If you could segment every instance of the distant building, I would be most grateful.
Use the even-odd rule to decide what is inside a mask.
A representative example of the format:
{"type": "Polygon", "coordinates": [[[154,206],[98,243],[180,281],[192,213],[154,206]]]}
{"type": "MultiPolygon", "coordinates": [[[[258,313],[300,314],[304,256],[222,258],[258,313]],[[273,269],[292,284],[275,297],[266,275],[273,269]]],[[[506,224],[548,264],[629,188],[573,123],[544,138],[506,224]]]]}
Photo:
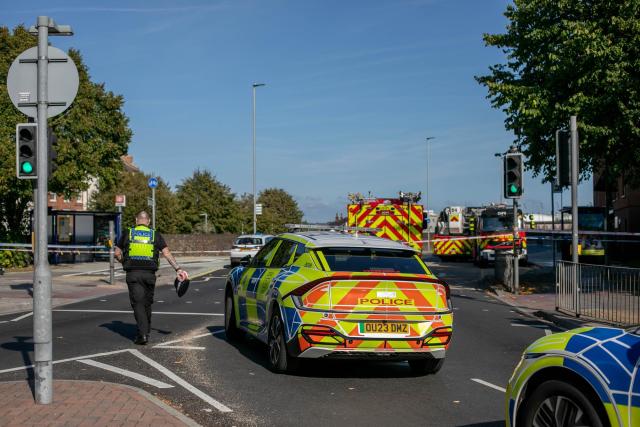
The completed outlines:
{"type": "MultiPolygon", "coordinates": [[[[611,231],[626,232],[640,232],[640,188],[631,188],[625,181],[623,177],[619,177],[613,190],[612,197],[612,205],[613,211],[608,213],[613,216],[610,220],[613,226],[611,231]]],[[[595,173],[593,183],[593,204],[597,207],[606,207],[606,196],[604,180],[600,173],[595,173]]]]}
{"type": "MultiPolygon", "coordinates": [[[[49,193],[48,198],[48,207],[57,210],[82,211],[87,211],[89,203],[92,197],[98,190],[98,182],[96,178],[91,178],[88,189],[73,197],[68,198],[60,194],[49,193]]],[[[125,171],[130,172],[140,172],[140,168],[133,163],[133,157],[130,155],[125,155],[120,157],[125,171]]]]}

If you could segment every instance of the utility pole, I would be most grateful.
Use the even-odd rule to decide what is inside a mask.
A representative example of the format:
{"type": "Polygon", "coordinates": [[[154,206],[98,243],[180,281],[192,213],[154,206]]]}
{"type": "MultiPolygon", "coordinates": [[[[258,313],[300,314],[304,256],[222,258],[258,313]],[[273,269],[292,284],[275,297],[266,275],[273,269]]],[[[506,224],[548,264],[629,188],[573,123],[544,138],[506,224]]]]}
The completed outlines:
{"type": "Polygon", "coordinates": [[[115,263],[115,256],[114,252],[115,242],[114,243],[115,238],[114,221],[110,219],[109,224],[109,239],[110,243],[109,252],[109,261],[110,265],[109,274],[109,284],[114,284],[114,279],[115,273],[114,275],[115,263]]]}
{"type": "Polygon", "coordinates": [[[572,262],[578,264],[578,186],[579,160],[577,122],[577,116],[571,116],[570,119],[571,145],[571,188],[572,210],[572,262]]]}
{"type": "Polygon", "coordinates": [[[518,219],[518,208],[517,199],[512,199],[513,203],[513,252],[514,256],[513,275],[514,273],[513,282],[514,294],[518,296],[519,290],[519,250],[517,242],[519,235],[518,230],[519,226],[518,219]]]}
{"type": "Polygon", "coordinates": [[[256,130],[256,87],[266,86],[262,83],[254,83],[252,86],[252,102],[253,106],[252,111],[252,128],[253,132],[252,138],[253,142],[252,147],[252,156],[253,160],[252,164],[253,176],[252,188],[253,198],[253,233],[256,234],[257,230],[256,198],[256,130]]]}
{"type": "Polygon", "coordinates": [[[434,137],[426,137],[427,149],[427,180],[426,185],[427,183],[426,200],[426,211],[428,220],[427,223],[427,253],[431,252],[430,225],[430,219],[429,215],[430,205],[430,148],[430,141],[436,138],[434,137]]]}

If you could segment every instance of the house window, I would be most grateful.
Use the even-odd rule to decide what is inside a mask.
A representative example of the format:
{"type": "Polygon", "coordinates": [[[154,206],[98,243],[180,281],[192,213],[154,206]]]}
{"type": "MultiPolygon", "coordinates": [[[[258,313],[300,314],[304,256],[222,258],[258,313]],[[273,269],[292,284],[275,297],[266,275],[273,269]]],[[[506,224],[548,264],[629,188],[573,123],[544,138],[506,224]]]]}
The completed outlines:
{"type": "Polygon", "coordinates": [[[57,195],[54,193],[49,193],[49,198],[50,196],[49,200],[52,202],[56,202],[57,198],[57,195]]]}
{"type": "Polygon", "coordinates": [[[70,203],[70,200],[69,199],[65,197],[64,200],[63,198],[64,203],[70,203]]]}
{"type": "Polygon", "coordinates": [[[80,193],[77,197],[77,203],[82,203],[83,201],[82,193],[81,195],[80,193]]]}

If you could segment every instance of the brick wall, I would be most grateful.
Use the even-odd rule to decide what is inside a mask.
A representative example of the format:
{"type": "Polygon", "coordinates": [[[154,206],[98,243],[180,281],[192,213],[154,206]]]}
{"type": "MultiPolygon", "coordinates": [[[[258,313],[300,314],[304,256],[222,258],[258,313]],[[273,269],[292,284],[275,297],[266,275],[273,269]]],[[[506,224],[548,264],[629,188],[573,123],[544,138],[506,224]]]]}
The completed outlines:
{"type": "MultiPolygon", "coordinates": [[[[162,234],[172,252],[180,255],[180,252],[188,252],[184,255],[196,255],[201,251],[209,251],[230,250],[237,234],[226,233],[222,234],[162,234]]],[[[202,255],[212,255],[203,252],[202,255]]]]}

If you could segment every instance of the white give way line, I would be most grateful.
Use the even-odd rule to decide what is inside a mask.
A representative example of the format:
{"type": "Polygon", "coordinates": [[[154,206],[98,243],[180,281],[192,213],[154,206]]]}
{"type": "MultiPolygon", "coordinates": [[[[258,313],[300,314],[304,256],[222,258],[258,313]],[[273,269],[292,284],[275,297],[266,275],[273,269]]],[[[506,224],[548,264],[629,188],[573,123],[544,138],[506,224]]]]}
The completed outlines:
{"type": "Polygon", "coordinates": [[[77,361],[79,362],[88,365],[106,370],[112,372],[135,379],[142,382],[155,387],[160,388],[173,388],[174,386],[151,378],[125,369],[120,368],[110,365],[95,361],[91,359],[82,359],[77,361]]]}
{"type": "Polygon", "coordinates": [[[542,324],[531,324],[515,323],[511,323],[511,326],[518,327],[530,327],[539,329],[543,329],[545,335],[549,335],[553,334],[553,333],[549,327],[549,326],[542,324]]]}

